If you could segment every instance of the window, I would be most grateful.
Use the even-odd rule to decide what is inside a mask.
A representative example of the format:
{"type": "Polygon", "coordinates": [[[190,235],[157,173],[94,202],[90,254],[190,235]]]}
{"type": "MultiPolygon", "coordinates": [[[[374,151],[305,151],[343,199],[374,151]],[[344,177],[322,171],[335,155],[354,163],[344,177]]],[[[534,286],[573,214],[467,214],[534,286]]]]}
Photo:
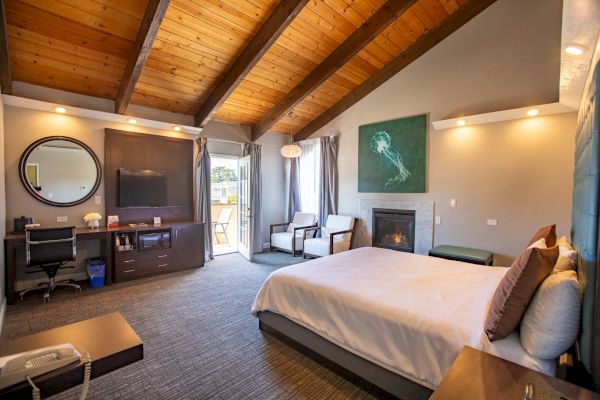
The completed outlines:
{"type": "Polygon", "coordinates": [[[297,142],[302,150],[301,156],[299,158],[300,203],[302,212],[310,212],[318,215],[319,207],[320,175],[320,141],[318,138],[297,142]]]}

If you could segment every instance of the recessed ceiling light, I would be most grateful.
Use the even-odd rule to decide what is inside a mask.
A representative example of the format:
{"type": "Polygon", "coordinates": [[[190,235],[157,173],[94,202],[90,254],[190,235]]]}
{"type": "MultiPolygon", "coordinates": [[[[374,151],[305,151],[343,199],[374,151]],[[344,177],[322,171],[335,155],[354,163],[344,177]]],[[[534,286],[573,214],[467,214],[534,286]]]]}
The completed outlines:
{"type": "Polygon", "coordinates": [[[174,126],[173,129],[175,131],[180,131],[181,129],[181,127],[179,126],[174,126]]]}
{"type": "Polygon", "coordinates": [[[54,108],[55,112],[60,113],[65,113],[66,111],[67,110],[63,107],[58,106],[54,108]]]}
{"type": "Polygon", "coordinates": [[[565,52],[572,55],[582,55],[586,50],[587,49],[583,46],[574,44],[570,44],[565,48],[565,52]]]}
{"type": "Polygon", "coordinates": [[[128,120],[129,125],[130,124],[136,124],[137,122],[135,119],[131,118],[128,120]]]}
{"type": "Polygon", "coordinates": [[[535,109],[531,109],[527,111],[527,115],[530,116],[534,116],[538,115],[539,111],[540,110],[535,109]]]}
{"type": "Polygon", "coordinates": [[[462,119],[460,119],[457,121],[457,125],[460,126],[462,126],[466,125],[466,120],[462,119]]]}

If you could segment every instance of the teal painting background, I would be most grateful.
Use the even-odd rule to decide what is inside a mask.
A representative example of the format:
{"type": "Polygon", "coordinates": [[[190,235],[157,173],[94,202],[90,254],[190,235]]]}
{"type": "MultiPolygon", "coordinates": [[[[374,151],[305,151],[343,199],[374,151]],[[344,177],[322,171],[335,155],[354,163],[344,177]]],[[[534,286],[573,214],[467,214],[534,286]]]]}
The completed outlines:
{"type": "Polygon", "coordinates": [[[366,125],[359,126],[358,166],[358,192],[422,193],[426,191],[426,115],[421,115],[366,125]],[[375,153],[371,148],[371,141],[375,132],[385,131],[391,136],[391,148],[395,149],[401,155],[405,168],[412,174],[405,182],[397,183],[391,187],[385,188],[386,182],[398,174],[398,169],[382,154],[375,153]]]}

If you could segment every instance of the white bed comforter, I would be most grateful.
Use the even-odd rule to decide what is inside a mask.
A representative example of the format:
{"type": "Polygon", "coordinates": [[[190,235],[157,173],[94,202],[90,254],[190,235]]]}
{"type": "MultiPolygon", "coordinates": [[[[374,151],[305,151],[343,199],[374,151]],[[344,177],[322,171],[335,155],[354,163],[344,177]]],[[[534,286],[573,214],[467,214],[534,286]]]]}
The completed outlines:
{"type": "Polygon", "coordinates": [[[483,327],[489,301],[506,268],[488,267],[377,248],[360,248],[354,250],[280,269],[272,273],[263,284],[252,307],[253,315],[263,311],[271,311],[282,315],[352,352],[375,363],[432,389],[438,384],[465,344],[482,350],[485,341],[483,327]]]}

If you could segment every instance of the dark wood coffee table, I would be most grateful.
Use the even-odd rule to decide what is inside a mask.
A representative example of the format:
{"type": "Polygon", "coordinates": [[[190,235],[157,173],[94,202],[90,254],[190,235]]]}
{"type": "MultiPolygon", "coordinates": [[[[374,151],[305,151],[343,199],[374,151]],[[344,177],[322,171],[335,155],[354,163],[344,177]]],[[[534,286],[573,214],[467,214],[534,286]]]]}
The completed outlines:
{"type": "MultiPolygon", "coordinates": [[[[4,356],[48,346],[64,343],[70,343],[83,355],[88,352],[92,362],[91,375],[92,379],[137,361],[143,359],[143,342],[119,312],[109,314],[67,325],[32,335],[8,341],[0,341],[0,356],[4,356]]],[[[42,399],[82,383],[84,375],[84,366],[82,362],[72,364],[32,379],[40,390],[42,399]]],[[[31,399],[31,386],[25,382],[0,390],[0,399],[31,399]]]]}

